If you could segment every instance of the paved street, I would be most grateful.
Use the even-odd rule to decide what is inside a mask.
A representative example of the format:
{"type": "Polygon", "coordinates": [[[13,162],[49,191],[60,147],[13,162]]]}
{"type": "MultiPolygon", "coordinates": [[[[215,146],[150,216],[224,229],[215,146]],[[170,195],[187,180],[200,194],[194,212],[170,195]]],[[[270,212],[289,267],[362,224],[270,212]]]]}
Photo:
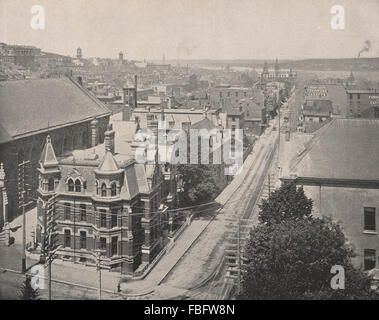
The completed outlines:
{"type": "MultiPolygon", "coordinates": [[[[270,127],[264,136],[263,135],[256,144],[253,151],[248,157],[245,162],[243,172],[233,180],[231,184],[222,192],[218,199],[230,199],[226,206],[223,208],[200,237],[172,271],[166,280],[156,291],[155,298],[168,298],[175,289],[182,289],[182,295],[191,296],[192,292],[187,292],[191,287],[205,279],[214,271],[221,262],[220,260],[223,254],[225,243],[225,232],[228,231],[228,218],[232,218],[236,219],[245,213],[249,199],[256,200],[263,184],[258,182],[267,174],[267,161],[274,148],[277,137],[277,131],[271,131],[270,127]]],[[[203,296],[192,297],[198,299],[216,298],[215,296],[209,295],[206,292],[203,296]]]]}

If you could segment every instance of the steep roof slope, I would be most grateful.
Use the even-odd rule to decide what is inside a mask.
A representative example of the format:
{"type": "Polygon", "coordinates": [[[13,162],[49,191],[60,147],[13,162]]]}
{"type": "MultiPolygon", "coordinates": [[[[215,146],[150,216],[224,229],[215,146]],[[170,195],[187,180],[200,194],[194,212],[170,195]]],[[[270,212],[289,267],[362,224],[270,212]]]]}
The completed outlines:
{"type": "MultiPolygon", "coordinates": [[[[4,81],[0,83],[0,125],[13,139],[23,135],[32,133],[44,129],[57,127],[83,121],[95,117],[109,115],[110,111],[90,93],[68,78],[58,78],[56,79],[43,79],[8,81],[4,81]]],[[[0,141],[4,140],[3,134],[1,129],[0,141]]]]}
{"type": "Polygon", "coordinates": [[[299,155],[294,158],[291,167],[291,171],[299,177],[338,179],[369,180],[379,180],[379,121],[367,119],[335,119],[322,128],[299,155]]]}

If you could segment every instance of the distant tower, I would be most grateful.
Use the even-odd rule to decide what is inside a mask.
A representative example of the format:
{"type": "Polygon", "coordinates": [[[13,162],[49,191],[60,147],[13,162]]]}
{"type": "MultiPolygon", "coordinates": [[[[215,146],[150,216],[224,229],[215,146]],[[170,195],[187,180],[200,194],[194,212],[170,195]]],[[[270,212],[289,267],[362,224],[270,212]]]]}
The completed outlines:
{"type": "Polygon", "coordinates": [[[119,53],[119,61],[122,65],[123,63],[123,57],[124,59],[123,53],[121,50],[119,53]]]}
{"type": "Polygon", "coordinates": [[[82,50],[79,46],[77,49],[77,54],[76,55],[77,59],[82,59],[82,50]]]}
{"type": "Polygon", "coordinates": [[[354,86],[356,83],[355,78],[352,71],[351,72],[349,78],[347,80],[347,86],[354,86]]]}
{"type": "Polygon", "coordinates": [[[279,72],[280,68],[279,66],[278,59],[276,59],[275,64],[275,78],[278,78],[279,76],[279,72]]]}
{"type": "Polygon", "coordinates": [[[122,121],[126,121],[130,120],[131,112],[132,114],[133,109],[137,107],[137,83],[138,79],[136,74],[134,77],[134,83],[132,83],[131,79],[128,79],[127,83],[126,84],[123,88],[123,102],[122,121]]]}
{"type": "Polygon", "coordinates": [[[262,72],[262,77],[265,78],[267,77],[269,73],[268,69],[268,65],[266,61],[265,60],[262,72]]]}

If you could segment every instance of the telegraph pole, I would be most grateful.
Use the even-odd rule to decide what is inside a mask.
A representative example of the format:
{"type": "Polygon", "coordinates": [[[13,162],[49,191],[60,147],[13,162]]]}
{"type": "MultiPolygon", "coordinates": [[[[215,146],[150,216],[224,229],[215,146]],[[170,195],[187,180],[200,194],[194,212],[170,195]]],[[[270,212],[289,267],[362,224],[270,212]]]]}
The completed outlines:
{"type": "Polygon", "coordinates": [[[242,265],[243,261],[242,257],[244,248],[248,240],[250,234],[249,230],[251,227],[253,221],[249,219],[238,217],[236,226],[235,222],[236,220],[231,218],[227,218],[231,223],[230,228],[231,230],[227,232],[228,237],[225,252],[225,256],[227,268],[227,275],[224,277],[227,279],[232,279],[234,285],[237,285],[237,291],[239,295],[241,291],[242,281],[242,265]]]}
{"type": "Polygon", "coordinates": [[[238,273],[238,295],[240,294],[241,290],[241,230],[240,232],[241,224],[241,217],[238,222],[237,237],[238,238],[237,243],[237,251],[238,251],[237,255],[238,273]]]}
{"type": "Polygon", "coordinates": [[[18,187],[20,196],[22,212],[23,217],[22,230],[22,264],[21,269],[22,273],[26,273],[26,214],[25,210],[26,194],[25,186],[28,186],[28,184],[25,184],[25,167],[26,165],[30,165],[30,161],[23,161],[22,163],[18,164],[18,187]]]}
{"type": "Polygon", "coordinates": [[[271,186],[270,173],[268,173],[268,198],[270,196],[271,190],[271,186]]]}
{"type": "Polygon", "coordinates": [[[46,250],[45,254],[47,259],[46,264],[47,262],[48,284],[48,300],[51,300],[51,292],[52,292],[51,288],[52,274],[51,269],[52,263],[55,258],[56,252],[62,247],[57,245],[56,231],[55,212],[55,208],[56,196],[54,196],[48,200],[47,205],[46,216],[47,214],[46,220],[46,224],[44,238],[45,246],[46,250]]]}
{"type": "Polygon", "coordinates": [[[101,300],[102,300],[101,291],[101,256],[105,251],[106,250],[97,249],[95,251],[94,249],[96,260],[96,265],[98,276],[98,299],[101,300]]]}

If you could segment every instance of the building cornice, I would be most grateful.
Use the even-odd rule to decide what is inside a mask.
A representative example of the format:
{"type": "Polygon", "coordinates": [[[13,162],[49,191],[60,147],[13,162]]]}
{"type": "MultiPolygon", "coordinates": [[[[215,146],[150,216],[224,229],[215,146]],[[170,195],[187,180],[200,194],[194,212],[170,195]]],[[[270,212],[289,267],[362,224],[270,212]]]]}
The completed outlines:
{"type": "Polygon", "coordinates": [[[355,188],[360,188],[379,189],[379,180],[371,179],[346,179],[336,178],[314,177],[306,177],[290,176],[288,177],[282,177],[281,180],[284,181],[295,181],[296,184],[324,186],[340,187],[355,188]]]}

